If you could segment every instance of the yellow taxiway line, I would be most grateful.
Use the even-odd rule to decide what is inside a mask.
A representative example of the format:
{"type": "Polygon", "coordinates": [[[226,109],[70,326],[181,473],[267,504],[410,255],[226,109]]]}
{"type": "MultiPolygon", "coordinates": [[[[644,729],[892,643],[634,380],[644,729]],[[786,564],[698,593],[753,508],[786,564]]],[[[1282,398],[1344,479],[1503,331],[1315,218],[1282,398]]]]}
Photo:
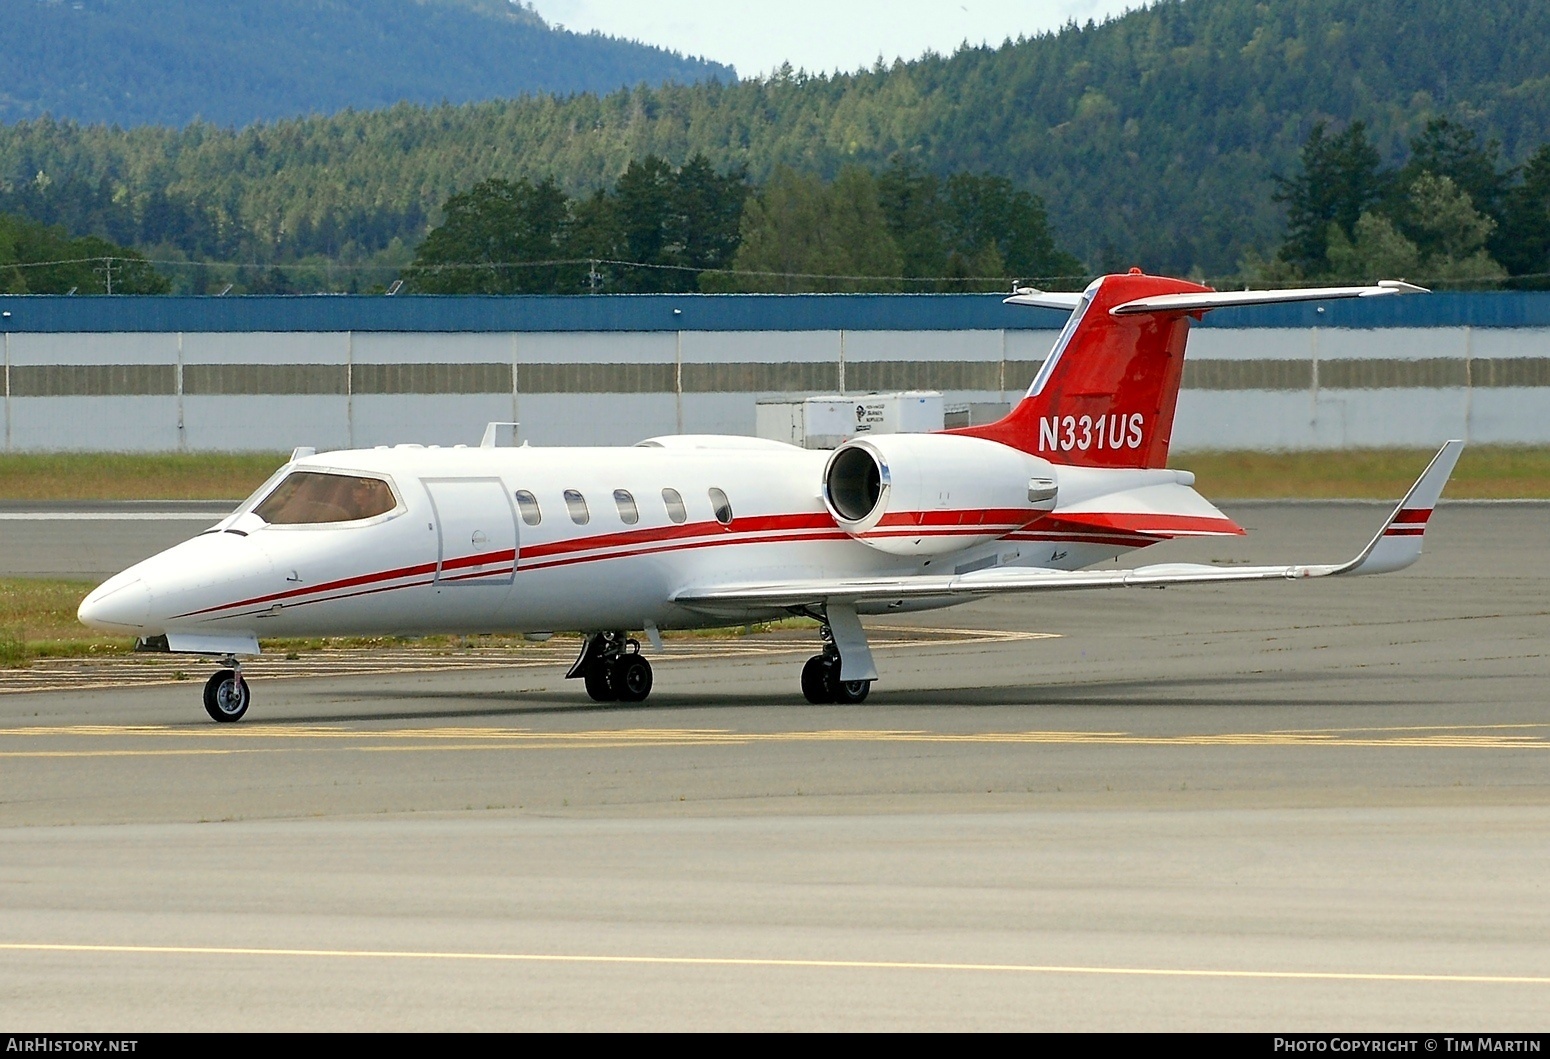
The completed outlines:
{"type": "Polygon", "coordinates": [[[316,726],[249,725],[215,728],[207,726],[43,726],[0,729],[0,759],[254,754],[340,749],[374,753],[400,753],[635,748],[745,746],[762,743],[961,744],[1195,747],[1320,747],[1422,749],[1550,750],[1550,724],[1509,725],[1326,729],[1150,735],[1117,731],[1044,730],[958,733],[920,730],[835,729],[761,732],[720,729],[636,728],[567,731],[538,731],[523,728],[443,727],[378,729],[316,726]],[[161,746],[80,746],[78,741],[127,739],[173,743],[161,746]],[[35,739],[66,739],[75,746],[36,747],[35,739]]]}
{"type": "Polygon", "coordinates": [[[1550,976],[1377,972],[1357,972],[1061,965],[960,962],[724,957],[471,952],[408,950],[318,949],[221,946],[175,946],[41,943],[0,943],[0,951],[8,952],[339,959],[352,959],[631,965],[703,967],[789,968],[794,969],[966,972],[1039,975],[1076,975],[1367,982],[1550,985],[1550,976]]]}

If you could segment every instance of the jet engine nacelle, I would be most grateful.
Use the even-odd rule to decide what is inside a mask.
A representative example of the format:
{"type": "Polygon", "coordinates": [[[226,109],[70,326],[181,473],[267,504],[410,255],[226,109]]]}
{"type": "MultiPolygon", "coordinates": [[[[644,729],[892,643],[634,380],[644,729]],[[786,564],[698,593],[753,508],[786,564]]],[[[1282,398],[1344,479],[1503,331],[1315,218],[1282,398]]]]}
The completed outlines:
{"type": "Polygon", "coordinates": [[[824,469],[823,498],[835,522],[852,536],[873,547],[897,555],[939,555],[1000,538],[1031,523],[1056,506],[1057,484],[1054,469],[1048,461],[992,441],[952,434],[898,434],[850,440],[833,452],[824,469]]]}

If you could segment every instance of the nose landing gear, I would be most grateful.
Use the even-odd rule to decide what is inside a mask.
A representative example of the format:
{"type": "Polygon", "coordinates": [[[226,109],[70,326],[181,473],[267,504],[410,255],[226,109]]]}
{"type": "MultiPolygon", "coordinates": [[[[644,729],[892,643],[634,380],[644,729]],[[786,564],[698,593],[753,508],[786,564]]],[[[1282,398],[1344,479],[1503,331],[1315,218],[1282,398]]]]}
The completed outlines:
{"type": "Polygon", "coordinates": [[[203,694],[203,702],[208,715],[217,722],[226,723],[239,721],[246,713],[251,700],[250,687],[243,678],[240,663],[234,656],[226,656],[223,664],[229,667],[218,671],[207,681],[203,694]]]}
{"type": "Polygon", "coordinates": [[[567,674],[567,678],[582,677],[588,694],[594,701],[603,702],[619,701],[633,703],[644,702],[653,686],[653,672],[649,662],[641,655],[639,642],[620,631],[588,634],[579,657],[567,674]]]}

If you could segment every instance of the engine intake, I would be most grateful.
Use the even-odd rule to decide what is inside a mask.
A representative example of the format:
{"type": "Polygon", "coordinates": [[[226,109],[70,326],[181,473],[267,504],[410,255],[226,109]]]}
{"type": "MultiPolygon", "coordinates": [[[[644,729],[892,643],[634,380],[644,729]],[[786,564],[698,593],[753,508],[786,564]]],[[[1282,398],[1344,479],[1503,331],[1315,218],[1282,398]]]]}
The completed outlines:
{"type": "Polygon", "coordinates": [[[985,439],[949,434],[900,434],[852,440],[834,451],[824,468],[823,497],[833,519],[848,533],[872,547],[898,555],[934,555],[954,552],[1001,537],[1033,522],[1055,506],[1059,486],[1052,466],[1045,460],[985,439]]]}
{"type": "Polygon", "coordinates": [[[829,462],[825,477],[826,490],[836,517],[859,523],[877,508],[885,490],[891,483],[886,465],[876,453],[860,445],[848,445],[837,450],[829,462]]]}

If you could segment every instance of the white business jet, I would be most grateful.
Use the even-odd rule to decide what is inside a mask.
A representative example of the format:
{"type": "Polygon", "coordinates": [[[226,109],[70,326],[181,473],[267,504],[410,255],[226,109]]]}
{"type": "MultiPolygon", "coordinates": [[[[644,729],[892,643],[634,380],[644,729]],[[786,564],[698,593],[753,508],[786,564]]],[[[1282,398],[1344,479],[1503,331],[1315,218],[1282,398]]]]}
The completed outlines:
{"type": "Polygon", "coordinates": [[[232,514],[207,531],[111,578],[84,598],[78,618],[92,628],[138,636],[140,648],[214,656],[225,661],[204,688],[205,709],[217,722],[240,720],[251,700],[239,663],[270,637],[581,630],[585,643],[570,672],[596,701],[641,702],[652,689],[652,668],[629,633],[739,624],[801,614],[821,622],[822,649],[802,669],[800,687],[810,702],[860,703],[878,676],[859,616],[944,607],[996,594],[1378,574],[1405,568],[1419,557],[1428,518],[1463,446],[1448,441],[1367,547],[1346,564],[1224,568],[1181,564],[1088,570],[1125,552],[1176,537],[1240,534],[1242,530],[1192,489],[1193,475],[1165,467],[1190,318],[1223,306],[1395,295],[1420,289],[1392,280],[1365,287],[1226,292],[1134,271],[1095,280],[1081,295],[1020,290],[1008,303],[1066,308],[1072,314],[1024,399],[999,423],[936,433],[859,437],[827,453],[748,437],[668,436],[624,448],[495,447],[493,426],[480,448],[395,447],[296,455],[232,514]]]}

